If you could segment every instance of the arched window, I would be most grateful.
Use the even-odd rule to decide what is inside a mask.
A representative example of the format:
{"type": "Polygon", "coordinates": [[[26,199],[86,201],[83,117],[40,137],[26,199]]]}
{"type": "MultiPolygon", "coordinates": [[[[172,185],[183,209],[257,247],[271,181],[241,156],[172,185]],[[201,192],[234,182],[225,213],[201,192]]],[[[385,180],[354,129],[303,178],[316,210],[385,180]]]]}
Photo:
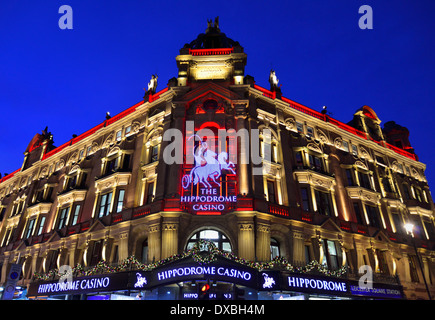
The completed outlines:
{"type": "Polygon", "coordinates": [[[218,249],[224,252],[231,252],[231,245],[229,240],[227,236],[226,236],[222,233],[216,230],[208,229],[204,230],[202,230],[197,232],[188,240],[186,248],[188,250],[192,248],[193,248],[194,244],[200,240],[204,240],[209,241],[214,243],[218,249]]]}
{"type": "Polygon", "coordinates": [[[275,238],[271,238],[270,245],[271,256],[271,260],[272,260],[277,257],[280,257],[280,250],[279,243],[275,238]]]}

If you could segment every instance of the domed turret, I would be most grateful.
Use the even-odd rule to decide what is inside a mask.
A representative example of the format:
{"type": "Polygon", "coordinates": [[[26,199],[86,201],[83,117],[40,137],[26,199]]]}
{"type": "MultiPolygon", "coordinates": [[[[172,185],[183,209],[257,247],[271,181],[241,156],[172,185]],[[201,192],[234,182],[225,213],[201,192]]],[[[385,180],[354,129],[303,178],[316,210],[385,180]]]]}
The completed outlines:
{"type": "Polygon", "coordinates": [[[213,23],[209,19],[205,33],[199,34],[197,38],[191,42],[184,45],[176,59],[179,71],[177,81],[179,86],[185,86],[188,81],[209,80],[232,80],[236,84],[243,84],[244,78],[244,69],[247,57],[239,43],[229,38],[219,30],[218,16],[213,23]]]}
{"type": "Polygon", "coordinates": [[[208,20],[208,25],[205,33],[199,34],[197,38],[188,44],[185,44],[184,48],[197,49],[205,49],[228,48],[232,48],[236,46],[240,46],[239,42],[233,40],[220,31],[219,26],[218,17],[216,17],[213,25],[212,20],[208,20]]]}

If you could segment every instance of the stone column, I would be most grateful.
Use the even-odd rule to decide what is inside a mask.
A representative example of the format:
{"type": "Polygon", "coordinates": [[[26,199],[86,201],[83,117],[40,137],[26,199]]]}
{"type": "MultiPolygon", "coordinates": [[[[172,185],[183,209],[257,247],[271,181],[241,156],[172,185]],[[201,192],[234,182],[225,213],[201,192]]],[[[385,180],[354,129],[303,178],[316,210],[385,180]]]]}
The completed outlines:
{"type": "Polygon", "coordinates": [[[255,258],[255,242],[254,225],[253,216],[239,216],[238,227],[239,232],[238,235],[238,256],[247,260],[253,261],[255,258]]]}
{"type": "Polygon", "coordinates": [[[128,258],[128,233],[126,232],[119,235],[119,244],[118,251],[119,261],[122,261],[128,258]]]}
{"type": "Polygon", "coordinates": [[[178,235],[179,217],[164,217],[162,224],[162,245],[161,258],[164,259],[178,253],[178,235]]]}
{"type": "Polygon", "coordinates": [[[270,245],[270,224],[267,220],[263,222],[257,222],[256,231],[256,256],[258,261],[270,261],[271,256],[270,245]]]}
{"type": "Polygon", "coordinates": [[[161,227],[160,222],[155,224],[151,224],[148,229],[149,233],[148,240],[148,262],[152,262],[157,261],[161,259],[161,248],[162,244],[161,237],[161,227]]]}
{"type": "Polygon", "coordinates": [[[293,262],[297,263],[295,264],[301,263],[303,266],[305,263],[305,244],[304,235],[302,232],[296,231],[292,231],[292,246],[293,250],[292,255],[293,262]]]}

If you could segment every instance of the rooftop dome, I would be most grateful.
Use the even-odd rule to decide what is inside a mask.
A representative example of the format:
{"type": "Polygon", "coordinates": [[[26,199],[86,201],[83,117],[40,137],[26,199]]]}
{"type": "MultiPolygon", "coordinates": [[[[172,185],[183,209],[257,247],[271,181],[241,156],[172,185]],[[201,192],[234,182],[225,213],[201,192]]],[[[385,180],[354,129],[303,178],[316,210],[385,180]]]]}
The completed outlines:
{"type": "Polygon", "coordinates": [[[240,46],[239,42],[233,40],[229,38],[223,33],[220,31],[218,17],[216,17],[213,25],[212,20],[207,20],[208,24],[205,33],[199,34],[197,38],[191,42],[184,45],[184,48],[197,49],[204,49],[227,48],[231,48],[235,46],[240,46]]]}

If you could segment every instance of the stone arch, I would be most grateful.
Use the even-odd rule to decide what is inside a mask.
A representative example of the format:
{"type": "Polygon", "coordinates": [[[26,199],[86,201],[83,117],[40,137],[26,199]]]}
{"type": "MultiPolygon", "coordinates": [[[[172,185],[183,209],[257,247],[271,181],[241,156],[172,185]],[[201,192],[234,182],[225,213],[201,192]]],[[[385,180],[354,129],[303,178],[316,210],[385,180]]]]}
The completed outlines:
{"type": "Polygon", "coordinates": [[[221,233],[227,237],[231,246],[231,250],[233,253],[237,252],[237,239],[231,230],[219,224],[212,224],[210,225],[206,224],[201,226],[195,225],[191,227],[184,235],[183,239],[180,239],[180,244],[183,245],[179,247],[179,250],[182,251],[186,250],[187,245],[189,240],[194,234],[200,231],[208,230],[212,230],[217,231],[221,233]]]}

